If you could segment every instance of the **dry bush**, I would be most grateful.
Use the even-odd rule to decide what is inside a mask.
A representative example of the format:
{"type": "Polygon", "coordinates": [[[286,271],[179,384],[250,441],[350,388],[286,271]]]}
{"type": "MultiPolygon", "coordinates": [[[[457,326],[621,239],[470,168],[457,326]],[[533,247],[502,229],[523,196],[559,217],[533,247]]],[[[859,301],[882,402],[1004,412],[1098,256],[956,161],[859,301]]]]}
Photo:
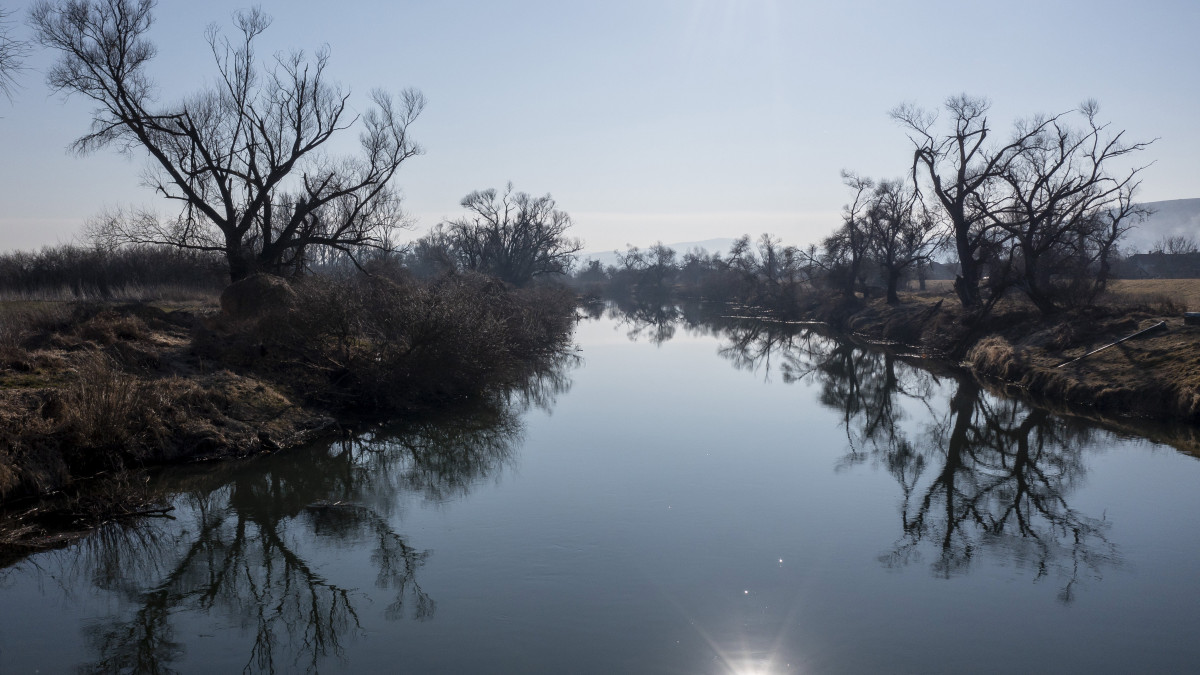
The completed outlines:
{"type": "Polygon", "coordinates": [[[1019,376],[1026,370],[1027,360],[1004,338],[997,336],[993,336],[982,339],[969,350],[966,359],[967,363],[978,372],[1006,379],[1012,379],[1019,376]]]}
{"type": "Polygon", "coordinates": [[[258,320],[287,312],[295,304],[295,292],[285,279],[268,274],[259,273],[237,281],[225,288],[220,295],[220,305],[224,316],[233,320],[243,321],[258,320]]]}
{"type": "Polygon", "coordinates": [[[47,415],[57,422],[59,434],[68,448],[77,448],[79,453],[93,453],[95,456],[69,456],[70,463],[105,468],[116,461],[115,455],[135,456],[141,454],[148,440],[152,446],[160,434],[159,411],[163,402],[153,383],[145,382],[126,372],[111,357],[99,352],[85,353],[76,369],[75,381],[47,404],[47,415]]]}
{"type": "Polygon", "coordinates": [[[45,335],[55,327],[69,324],[72,311],[69,306],[53,303],[7,303],[0,306],[0,371],[9,370],[20,372],[30,372],[36,369],[43,359],[32,351],[30,343],[31,339],[40,335],[45,335]]]}
{"type": "Polygon", "coordinates": [[[337,407],[394,410],[466,399],[518,378],[531,362],[566,345],[574,320],[574,296],[562,289],[540,286],[516,291],[498,281],[476,274],[452,274],[430,281],[361,276],[312,278],[296,284],[296,301],[286,314],[267,317],[254,323],[238,322],[215,326],[196,335],[199,352],[231,365],[248,366],[321,403],[337,407]]]}

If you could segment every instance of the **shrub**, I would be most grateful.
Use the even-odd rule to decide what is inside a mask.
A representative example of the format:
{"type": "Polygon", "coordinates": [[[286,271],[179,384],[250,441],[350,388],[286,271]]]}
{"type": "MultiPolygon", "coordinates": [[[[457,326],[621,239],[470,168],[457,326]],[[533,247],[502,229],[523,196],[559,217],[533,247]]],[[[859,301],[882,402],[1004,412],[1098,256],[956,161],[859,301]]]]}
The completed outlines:
{"type": "Polygon", "coordinates": [[[295,302],[284,312],[264,316],[257,321],[227,322],[197,336],[198,350],[227,364],[249,367],[327,406],[372,410],[400,410],[468,399],[520,380],[539,359],[560,352],[568,342],[575,316],[573,296],[564,289],[545,285],[516,290],[499,281],[476,274],[448,274],[429,281],[364,275],[316,277],[295,282],[295,302]]]}

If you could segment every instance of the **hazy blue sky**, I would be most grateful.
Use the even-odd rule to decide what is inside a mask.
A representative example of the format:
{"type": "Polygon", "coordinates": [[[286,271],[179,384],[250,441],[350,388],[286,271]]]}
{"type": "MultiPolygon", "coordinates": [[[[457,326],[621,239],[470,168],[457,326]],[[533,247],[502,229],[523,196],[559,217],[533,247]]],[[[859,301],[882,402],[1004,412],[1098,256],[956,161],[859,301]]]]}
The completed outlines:
{"type": "MultiPolygon", "coordinates": [[[[513,181],[518,190],[551,194],[572,217],[589,250],[771,231],[793,244],[816,240],[831,231],[847,195],[838,176],[843,168],[874,176],[899,176],[909,168],[909,141],[886,113],[902,101],[932,107],[959,91],[991,98],[993,127],[1006,134],[1015,117],[1069,110],[1088,97],[1101,101],[1102,116],[1137,139],[1160,138],[1143,157],[1156,163],[1144,173],[1143,201],[1200,197],[1200,1],[810,2],[783,0],[633,0],[517,2],[323,2],[265,0],[260,6],[275,18],[259,52],[330,45],[332,76],[353,90],[352,103],[364,105],[372,87],[422,89],[430,103],[413,132],[427,152],[404,166],[398,180],[420,231],[459,213],[458,201],[470,191],[513,181]]],[[[164,205],[138,183],[145,162],[106,151],[81,159],[68,155],[66,145],[88,128],[88,105],[49,94],[42,78],[52,55],[35,52],[13,102],[0,101],[0,249],[70,240],[87,217],[110,205],[164,205]]],[[[203,86],[215,73],[202,35],[209,22],[226,26],[241,2],[161,0],[152,34],[160,49],[151,71],[168,101],[203,86]]],[[[0,0],[1,5],[22,14],[29,3],[0,0]]]]}

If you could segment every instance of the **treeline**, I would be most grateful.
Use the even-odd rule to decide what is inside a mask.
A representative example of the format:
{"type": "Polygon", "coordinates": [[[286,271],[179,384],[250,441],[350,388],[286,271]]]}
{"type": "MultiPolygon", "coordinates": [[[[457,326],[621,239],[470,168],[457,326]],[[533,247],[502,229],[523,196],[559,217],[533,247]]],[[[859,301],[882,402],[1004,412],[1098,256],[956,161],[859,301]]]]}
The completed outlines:
{"type": "MultiPolygon", "coordinates": [[[[428,280],[455,273],[478,273],[520,288],[538,280],[563,279],[582,243],[567,234],[572,223],[569,214],[559,209],[550,194],[537,197],[513,190],[511,183],[503,193],[490,189],[473,192],[461,201],[470,216],[444,222],[408,246],[394,246],[351,254],[329,247],[311,247],[293,267],[277,270],[279,276],[298,279],[308,276],[339,277],[358,271],[390,278],[409,277],[428,280]]],[[[81,300],[139,299],[183,291],[214,293],[228,285],[229,273],[226,257],[216,252],[190,249],[166,244],[111,244],[97,236],[93,245],[70,244],[44,247],[39,250],[0,253],[0,296],[81,300]]]]}
{"type": "Polygon", "coordinates": [[[111,248],[67,244],[44,247],[36,251],[14,251],[0,254],[0,295],[19,298],[92,299],[139,298],[173,292],[215,292],[222,288],[229,277],[223,260],[211,254],[168,246],[130,246],[111,248]]]}
{"type": "Polygon", "coordinates": [[[618,265],[605,268],[594,262],[574,275],[580,285],[614,294],[674,292],[711,299],[759,304],[778,310],[794,309],[805,295],[833,295],[852,301],[878,295],[895,305],[904,280],[924,281],[934,266],[935,254],[949,257],[954,273],[954,288],[969,321],[986,314],[1002,299],[1014,293],[1028,300],[1044,315],[1093,303],[1107,287],[1122,236],[1147,212],[1132,201],[1141,168],[1127,161],[1149,143],[1129,142],[1098,119],[1098,105],[1089,101],[1073,112],[1019,120],[1006,140],[997,142],[987,119],[988,101],[963,95],[946,100],[943,115],[913,107],[896,108],[891,116],[905,128],[914,149],[905,179],[876,180],[843,171],[843,179],[852,194],[837,229],[819,244],[804,248],[786,246],[769,234],[753,242],[744,236],[726,255],[695,251],[679,254],[659,244],[643,250],[632,247],[619,255],[618,265]],[[1076,126],[1067,121],[1073,114],[1082,121],[1076,126]]]}
{"type": "Polygon", "coordinates": [[[747,235],[735,241],[728,252],[689,251],[681,254],[660,242],[644,250],[633,246],[618,254],[618,264],[605,267],[594,260],[575,272],[571,279],[584,295],[601,296],[622,300],[633,298],[649,301],[667,301],[673,298],[690,298],[755,305],[786,313],[795,312],[802,299],[810,296],[822,281],[809,252],[781,244],[778,238],[764,233],[755,243],[747,235]]]}

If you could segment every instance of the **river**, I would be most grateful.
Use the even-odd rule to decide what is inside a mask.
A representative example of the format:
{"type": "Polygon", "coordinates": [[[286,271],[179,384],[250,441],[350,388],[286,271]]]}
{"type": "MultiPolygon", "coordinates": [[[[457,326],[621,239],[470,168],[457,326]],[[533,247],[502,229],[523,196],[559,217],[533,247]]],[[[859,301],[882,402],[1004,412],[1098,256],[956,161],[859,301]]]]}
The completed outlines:
{"type": "Polygon", "coordinates": [[[0,673],[65,672],[755,673],[1190,672],[1200,661],[1200,461],[1173,448],[1114,433],[992,393],[971,379],[804,329],[751,321],[703,322],[673,309],[595,312],[577,328],[578,352],[528,386],[472,411],[417,423],[384,425],[274,456],[159,472],[150,485],[175,506],[168,515],[108,526],[69,547],[32,556],[0,572],[0,673]]]}

